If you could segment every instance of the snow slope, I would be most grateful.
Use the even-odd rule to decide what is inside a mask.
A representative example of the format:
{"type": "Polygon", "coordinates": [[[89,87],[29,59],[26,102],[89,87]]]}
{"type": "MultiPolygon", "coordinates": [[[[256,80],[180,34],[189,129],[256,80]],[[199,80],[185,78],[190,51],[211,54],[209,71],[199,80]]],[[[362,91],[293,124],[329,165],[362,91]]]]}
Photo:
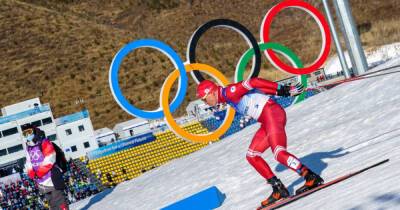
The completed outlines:
{"type": "MultiPolygon", "coordinates": [[[[326,181],[390,157],[389,162],[293,203],[282,209],[350,209],[354,210],[375,209],[400,209],[400,72],[342,84],[287,109],[288,121],[287,125],[288,143],[288,150],[299,157],[308,166],[321,174],[326,181]]],[[[245,158],[247,148],[258,125],[252,125],[218,143],[211,145],[198,152],[172,162],[147,173],[133,180],[122,183],[115,188],[73,205],[72,209],[130,209],[149,210],[158,209],[214,185],[218,187],[227,197],[221,209],[255,209],[264,198],[270,194],[271,189],[262,178],[247,162],[245,158]]],[[[271,150],[267,150],[263,155],[271,167],[292,192],[304,183],[297,174],[284,168],[273,159],[271,150]]],[[[393,59],[389,62],[375,68],[376,70],[400,64],[400,59],[393,59]]],[[[399,66],[383,73],[400,71],[399,66]]]]}
{"type": "MultiPolygon", "coordinates": [[[[375,66],[396,58],[400,57],[400,42],[396,42],[398,43],[394,43],[386,45],[381,46],[378,48],[374,50],[365,50],[364,52],[368,63],[370,67],[375,66]]],[[[335,55],[328,60],[324,68],[326,74],[337,74],[335,73],[342,70],[341,66],[340,61],[337,55],[335,55]]],[[[348,68],[351,68],[352,66],[348,52],[349,51],[344,52],[348,68]]]]}

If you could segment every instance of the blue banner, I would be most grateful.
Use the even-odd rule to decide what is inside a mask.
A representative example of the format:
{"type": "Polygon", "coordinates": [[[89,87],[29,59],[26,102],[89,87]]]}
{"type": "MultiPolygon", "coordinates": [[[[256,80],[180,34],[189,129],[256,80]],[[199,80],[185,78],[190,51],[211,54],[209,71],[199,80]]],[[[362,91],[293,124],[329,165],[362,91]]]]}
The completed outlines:
{"type": "Polygon", "coordinates": [[[153,133],[148,133],[141,135],[132,137],[124,140],[121,140],[103,147],[99,148],[88,153],[88,158],[91,160],[103,157],[117,152],[131,148],[137,146],[154,141],[156,139],[153,133]]]}

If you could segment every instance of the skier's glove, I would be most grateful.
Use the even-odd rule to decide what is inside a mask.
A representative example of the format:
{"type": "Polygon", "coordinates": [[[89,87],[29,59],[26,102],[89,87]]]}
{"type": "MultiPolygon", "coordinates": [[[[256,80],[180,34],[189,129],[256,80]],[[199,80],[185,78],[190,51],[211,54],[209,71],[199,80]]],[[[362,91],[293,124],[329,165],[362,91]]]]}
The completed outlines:
{"type": "Polygon", "coordinates": [[[304,86],[299,82],[297,83],[293,86],[290,86],[290,92],[289,90],[290,96],[295,96],[299,95],[304,92],[304,86]]]}
{"type": "Polygon", "coordinates": [[[292,86],[286,85],[279,85],[277,91],[277,95],[280,96],[287,97],[292,96],[296,96],[301,94],[304,90],[304,86],[300,83],[295,83],[297,84],[292,86]]]}

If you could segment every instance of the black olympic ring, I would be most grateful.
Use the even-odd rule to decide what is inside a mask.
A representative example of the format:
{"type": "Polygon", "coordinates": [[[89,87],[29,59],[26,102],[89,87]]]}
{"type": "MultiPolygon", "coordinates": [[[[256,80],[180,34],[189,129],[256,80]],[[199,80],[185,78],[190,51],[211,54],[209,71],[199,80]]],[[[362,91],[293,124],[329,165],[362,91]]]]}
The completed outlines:
{"type": "MultiPolygon", "coordinates": [[[[255,56],[253,59],[253,63],[250,76],[252,78],[257,77],[259,74],[261,66],[261,52],[257,41],[250,31],[246,27],[235,21],[228,19],[214,19],[200,26],[192,35],[190,39],[188,44],[187,55],[187,60],[191,63],[196,63],[196,48],[199,40],[202,35],[209,29],[213,27],[224,27],[232,29],[239,33],[246,41],[249,45],[251,50],[252,47],[255,52],[255,56]]],[[[200,71],[194,70],[192,74],[193,79],[198,83],[205,80],[200,71]]]]}

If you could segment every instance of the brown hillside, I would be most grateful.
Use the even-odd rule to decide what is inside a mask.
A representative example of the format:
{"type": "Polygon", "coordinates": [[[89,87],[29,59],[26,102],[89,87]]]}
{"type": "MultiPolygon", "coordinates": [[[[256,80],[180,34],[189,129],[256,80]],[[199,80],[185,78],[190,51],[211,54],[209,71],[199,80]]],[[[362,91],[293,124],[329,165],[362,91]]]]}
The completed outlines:
{"type": "MultiPolygon", "coordinates": [[[[127,0],[122,2],[101,0],[38,0],[10,1],[2,0],[0,4],[0,47],[2,51],[1,70],[1,94],[0,105],[4,106],[29,98],[40,96],[42,101],[51,103],[56,117],[77,111],[81,108],[75,103],[77,98],[83,98],[90,112],[95,128],[106,126],[111,127],[116,123],[131,118],[114,101],[108,88],[108,68],[115,53],[126,43],[141,38],[155,38],[165,42],[171,46],[186,60],[186,52],[187,42],[193,31],[200,25],[213,18],[229,18],[238,21],[249,28],[259,41],[259,28],[266,11],[279,1],[266,1],[212,0],[127,0]]],[[[166,57],[154,50],[142,49],[130,54],[124,61],[120,74],[120,84],[127,98],[140,108],[153,109],[159,106],[158,101],[161,84],[173,67],[166,57]]],[[[399,17],[400,3],[396,0],[377,1],[371,0],[351,0],[353,12],[361,30],[364,46],[368,48],[399,41],[400,37],[399,17]]],[[[317,57],[321,43],[321,38],[316,24],[306,13],[299,10],[289,9],[279,14],[273,24],[272,40],[281,43],[295,51],[304,63],[310,63],[317,57]]],[[[238,59],[247,48],[245,42],[233,31],[218,28],[210,30],[202,38],[197,52],[199,61],[213,65],[230,77],[238,59]]],[[[273,70],[263,57],[263,77],[270,79],[278,79],[286,76],[273,70]]],[[[191,81],[186,102],[176,114],[183,114],[185,106],[189,100],[194,99],[195,84],[191,81]]],[[[307,1],[322,10],[320,0],[307,1]]]]}

